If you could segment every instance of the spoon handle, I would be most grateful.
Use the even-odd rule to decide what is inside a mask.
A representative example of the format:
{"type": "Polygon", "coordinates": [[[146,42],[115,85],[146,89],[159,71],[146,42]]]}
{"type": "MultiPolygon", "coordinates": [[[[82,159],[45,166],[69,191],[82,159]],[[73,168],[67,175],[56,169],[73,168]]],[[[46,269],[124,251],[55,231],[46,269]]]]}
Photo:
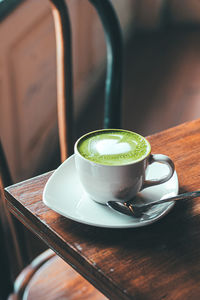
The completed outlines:
{"type": "Polygon", "coordinates": [[[140,207],[150,207],[155,205],[164,203],[174,201],[183,200],[187,200],[195,198],[200,196],[200,191],[192,191],[194,192],[189,192],[181,194],[176,196],[163,199],[162,199],[139,205],[132,204],[134,208],[134,206],[135,206],[139,208],[140,207]]]}

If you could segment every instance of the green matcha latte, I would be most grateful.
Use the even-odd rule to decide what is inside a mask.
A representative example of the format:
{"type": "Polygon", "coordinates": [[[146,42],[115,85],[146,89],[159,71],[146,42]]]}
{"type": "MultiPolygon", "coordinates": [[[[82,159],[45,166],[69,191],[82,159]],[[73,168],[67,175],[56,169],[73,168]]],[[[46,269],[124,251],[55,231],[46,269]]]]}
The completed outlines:
{"type": "Polygon", "coordinates": [[[148,141],[143,137],[133,132],[119,129],[107,129],[103,130],[95,131],[85,135],[78,141],[77,146],[78,152],[85,158],[96,163],[113,166],[116,165],[116,166],[129,164],[143,159],[149,154],[151,149],[148,141]]]}

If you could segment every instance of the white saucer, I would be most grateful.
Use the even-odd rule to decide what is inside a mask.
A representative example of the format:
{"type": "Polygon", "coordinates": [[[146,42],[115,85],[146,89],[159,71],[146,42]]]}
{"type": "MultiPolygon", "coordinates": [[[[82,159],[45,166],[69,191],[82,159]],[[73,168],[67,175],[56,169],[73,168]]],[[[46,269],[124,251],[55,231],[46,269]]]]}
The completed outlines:
{"type": "MultiPolygon", "coordinates": [[[[134,228],[144,226],[152,223],[160,219],[170,211],[174,205],[174,202],[165,203],[153,207],[149,210],[140,218],[136,218],[116,212],[104,205],[99,204],[90,199],[84,192],[77,175],[75,167],[74,154],[56,169],[46,184],[43,194],[43,202],[50,208],[60,214],[72,220],[89,225],[100,227],[113,228],[134,228]]],[[[178,179],[176,171],[172,178],[167,182],[144,190],[140,193],[140,197],[144,198],[143,202],[159,199],[166,197],[174,196],[178,194],[178,179]]],[[[155,163],[150,165],[148,171],[148,179],[164,176],[168,169],[164,164],[155,163]]]]}

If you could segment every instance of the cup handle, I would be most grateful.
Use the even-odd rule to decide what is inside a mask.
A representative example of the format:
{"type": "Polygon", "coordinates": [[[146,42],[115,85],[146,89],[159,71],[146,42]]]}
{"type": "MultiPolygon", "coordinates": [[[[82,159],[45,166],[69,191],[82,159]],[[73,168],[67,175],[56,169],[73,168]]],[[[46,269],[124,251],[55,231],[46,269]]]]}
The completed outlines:
{"type": "Polygon", "coordinates": [[[145,179],[142,188],[143,189],[152,186],[156,185],[161,184],[167,181],[173,176],[175,168],[173,161],[167,156],[162,154],[151,154],[149,158],[149,162],[147,163],[151,164],[155,162],[160,162],[158,163],[166,164],[167,165],[169,169],[169,173],[165,176],[160,179],[146,180],[145,179]]]}

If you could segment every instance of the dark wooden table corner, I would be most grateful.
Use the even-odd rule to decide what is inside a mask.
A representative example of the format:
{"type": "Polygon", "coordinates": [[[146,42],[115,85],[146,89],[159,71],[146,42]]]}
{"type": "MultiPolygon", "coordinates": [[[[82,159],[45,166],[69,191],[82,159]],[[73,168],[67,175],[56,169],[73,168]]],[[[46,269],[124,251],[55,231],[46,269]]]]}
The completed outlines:
{"type": "MultiPolygon", "coordinates": [[[[94,227],[77,223],[61,216],[44,205],[42,201],[42,194],[45,185],[52,172],[45,174],[6,188],[6,194],[9,209],[20,221],[37,235],[51,248],[110,299],[139,299],[143,300],[150,299],[188,299],[195,300],[199,298],[200,291],[200,198],[176,204],[170,213],[154,224],[139,229],[106,229],[94,227]]],[[[148,137],[152,145],[152,153],[162,153],[168,155],[174,160],[179,180],[181,192],[200,189],[200,120],[196,120],[148,137]]]]}

